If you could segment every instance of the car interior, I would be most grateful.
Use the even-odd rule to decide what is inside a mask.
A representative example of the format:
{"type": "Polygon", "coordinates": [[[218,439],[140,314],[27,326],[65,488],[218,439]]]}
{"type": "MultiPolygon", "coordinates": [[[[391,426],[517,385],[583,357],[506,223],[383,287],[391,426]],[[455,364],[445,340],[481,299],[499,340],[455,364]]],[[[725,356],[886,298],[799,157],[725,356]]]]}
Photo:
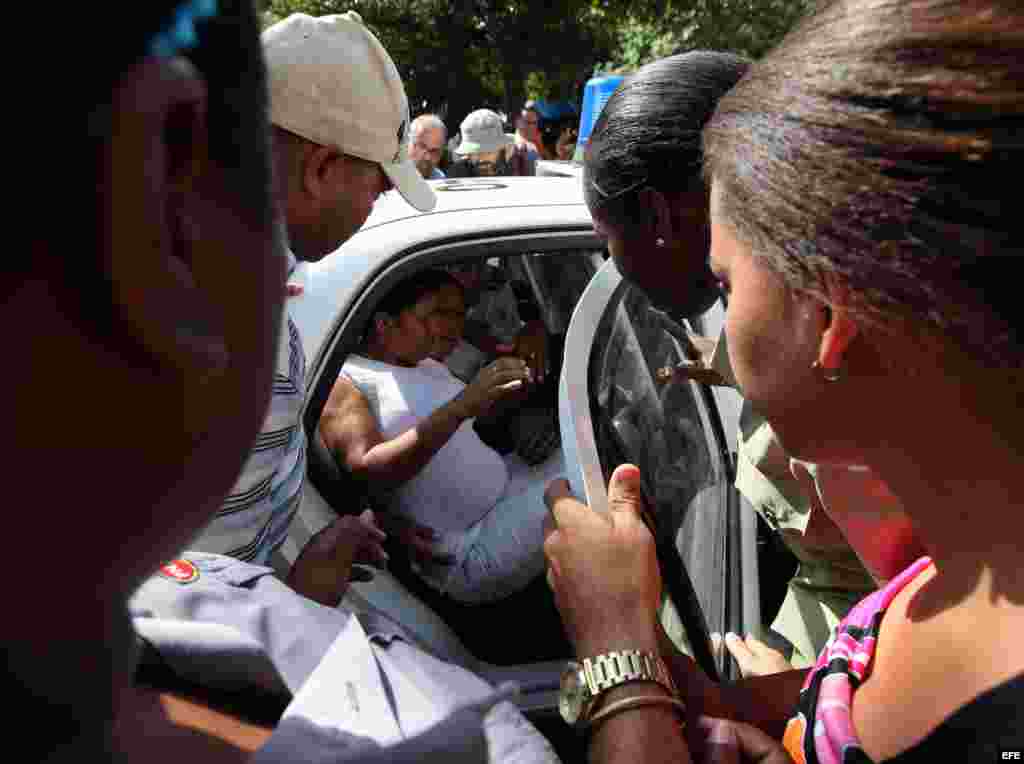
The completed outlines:
{"type": "MultiPolygon", "coordinates": [[[[516,680],[523,691],[518,704],[558,747],[579,744],[557,714],[557,690],[561,670],[572,653],[544,576],[540,576],[524,590],[495,604],[465,605],[434,590],[414,573],[407,553],[390,541],[388,570],[367,570],[372,580],[353,583],[345,604],[380,610],[401,623],[429,651],[465,666],[493,682],[516,680]]],[[[529,399],[532,422],[540,421],[538,409],[544,411],[557,430],[557,382],[565,337],[572,311],[585,287],[604,260],[601,249],[560,248],[495,254],[495,247],[478,247],[474,257],[454,259],[417,257],[414,265],[386,274],[370,287],[351,321],[346,322],[317,383],[310,391],[310,401],[304,422],[309,441],[309,479],[326,505],[320,510],[339,514],[360,512],[368,506],[381,513],[388,509],[329,454],[318,434],[319,413],[346,357],[353,351],[372,316],[372,306],[399,280],[423,268],[473,264],[486,269],[497,286],[509,285],[528,314],[527,300],[546,328],[549,352],[548,382],[529,399]]],[[[561,449],[557,447],[539,463],[530,464],[514,451],[504,454],[511,485],[545,484],[562,471],[561,449]]],[[[507,316],[490,315],[490,322],[508,321],[507,316]]],[[[494,335],[499,337],[508,326],[493,326],[494,335]]],[[[308,500],[301,511],[309,512],[308,500]]]]}
{"type": "MultiPolygon", "coordinates": [[[[606,480],[617,465],[628,461],[644,465],[644,491],[667,591],[661,620],[669,637],[712,677],[738,677],[734,661],[711,655],[709,632],[735,630],[740,617],[731,604],[738,601],[737,551],[732,541],[740,505],[733,483],[733,462],[710,389],[663,374],[686,356],[686,328],[701,332],[699,318],[690,323],[654,308],[640,291],[623,284],[599,326],[588,368],[591,412],[601,464],[606,480]]],[[[428,651],[469,668],[492,682],[516,680],[522,689],[519,706],[565,756],[579,757],[582,741],[557,715],[559,673],[572,653],[543,575],[526,589],[496,604],[463,605],[434,590],[413,572],[407,553],[392,546],[387,570],[371,570],[372,580],[352,583],[346,602],[350,607],[379,610],[401,623],[428,651]]],[[[549,379],[558,380],[566,334],[575,304],[607,256],[603,249],[553,244],[527,249],[524,242],[504,248],[480,245],[471,253],[411,258],[376,277],[348,316],[334,328],[338,335],[311,391],[304,422],[309,440],[309,478],[319,507],[304,501],[302,512],[321,512],[328,519],[335,514],[358,513],[367,507],[386,512],[377,499],[333,458],[318,435],[319,414],[346,357],[356,347],[377,302],[396,282],[421,269],[475,262],[512,287],[519,300],[530,300],[543,321],[549,341],[549,379]]],[[[562,468],[560,447],[540,464],[528,465],[514,452],[505,455],[511,480],[548,482],[562,468]]],[[[557,419],[557,396],[542,399],[557,419]]]]}

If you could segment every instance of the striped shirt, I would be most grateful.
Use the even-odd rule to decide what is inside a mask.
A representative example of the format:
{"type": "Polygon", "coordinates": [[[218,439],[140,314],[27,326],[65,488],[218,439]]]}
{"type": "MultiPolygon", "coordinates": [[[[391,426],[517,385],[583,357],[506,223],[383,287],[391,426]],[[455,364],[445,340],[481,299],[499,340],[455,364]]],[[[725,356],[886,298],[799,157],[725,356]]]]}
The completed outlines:
{"type": "Polygon", "coordinates": [[[283,314],[270,406],[261,429],[241,474],[212,521],[188,548],[198,551],[222,554],[256,564],[267,565],[272,554],[285,540],[292,520],[301,502],[306,468],[306,441],[300,417],[304,399],[304,382],[306,362],[300,335],[287,310],[283,314]]]}

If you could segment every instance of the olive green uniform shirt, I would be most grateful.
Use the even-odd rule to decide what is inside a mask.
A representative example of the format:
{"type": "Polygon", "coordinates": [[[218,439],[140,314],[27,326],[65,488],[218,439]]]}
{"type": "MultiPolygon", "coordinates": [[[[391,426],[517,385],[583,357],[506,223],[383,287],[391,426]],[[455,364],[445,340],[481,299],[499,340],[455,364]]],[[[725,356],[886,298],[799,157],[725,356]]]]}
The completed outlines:
{"type": "MultiPolygon", "coordinates": [[[[856,603],[878,587],[846,541],[833,541],[825,545],[814,544],[805,537],[811,515],[812,503],[790,470],[790,458],[782,448],[769,423],[745,401],[741,414],[738,436],[736,487],[779,536],[800,563],[797,572],[789,583],[785,599],[770,629],[785,638],[794,647],[789,661],[797,668],[811,667],[838,623],[856,603]]],[[[730,386],[737,387],[729,360],[723,327],[712,360],[712,366],[730,386]]]]}
{"type": "Polygon", "coordinates": [[[792,663],[797,669],[812,665],[837,624],[860,599],[878,587],[850,546],[843,542],[815,547],[805,537],[811,513],[811,501],[790,471],[789,457],[783,450],[769,423],[744,403],[739,430],[736,487],[780,537],[799,562],[797,572],[790,581],[785,599],[770,629],[787,639],[793,646],[792,663]]]}

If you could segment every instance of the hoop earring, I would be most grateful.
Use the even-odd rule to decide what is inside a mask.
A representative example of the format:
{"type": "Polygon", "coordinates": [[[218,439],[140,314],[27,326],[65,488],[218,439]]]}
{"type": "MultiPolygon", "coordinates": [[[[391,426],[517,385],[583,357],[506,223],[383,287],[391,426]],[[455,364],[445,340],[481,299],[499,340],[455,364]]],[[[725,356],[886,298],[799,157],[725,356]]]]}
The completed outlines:
{"type": "Polygon", "coordinates": [[[841,368],[831,369],[825,369],[817,359],[812,365],[812,368],[819,370],[820,377],[826,382],[831,383],[839,381],[842,379],[842,372],[841,368]]]}

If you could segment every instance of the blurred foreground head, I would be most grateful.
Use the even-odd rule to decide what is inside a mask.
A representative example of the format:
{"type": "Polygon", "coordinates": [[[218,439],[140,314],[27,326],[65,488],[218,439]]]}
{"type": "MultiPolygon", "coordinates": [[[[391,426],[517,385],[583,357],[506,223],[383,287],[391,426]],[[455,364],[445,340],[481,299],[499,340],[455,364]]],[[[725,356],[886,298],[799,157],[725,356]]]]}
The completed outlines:
{"type": "Polygon", "coordinates": [[[141,579],[178,551],[215,511],[237,474],[266,408],[283,291],[284,259],[273,235],[264,68],[255,13],[247,0],[152,2],[118,7],[118,32],[98,45],[85,31],[95,26],[88,9],[64,11],[50,46],[71,64],[23,82],[25,113],[33,114],[33,127],[24,131],[15,171],[17,222],[28,235],[28,249],[6,260],[2,327],[10,364],[3,388],[13,423],[7,468],[9,472],[7,565],[25,575],[7,591],[9,611],[17,614],[5,634],[6,684],[14,693],[15,729],[34,729],[18,719],[47,719],[47,733],[34,738],[35,760],[75,739],[79,753],[101,743],[120,689],[130,678],[133,641],[123,602],[141,579]]]}

